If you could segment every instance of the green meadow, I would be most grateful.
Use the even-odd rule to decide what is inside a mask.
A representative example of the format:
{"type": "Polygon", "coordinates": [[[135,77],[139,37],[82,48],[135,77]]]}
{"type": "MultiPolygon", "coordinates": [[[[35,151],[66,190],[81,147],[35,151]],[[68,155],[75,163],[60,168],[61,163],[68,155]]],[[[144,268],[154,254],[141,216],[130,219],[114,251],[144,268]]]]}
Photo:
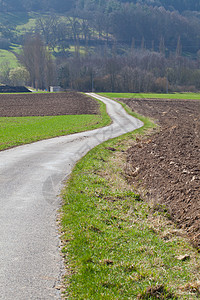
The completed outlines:
{"type": "Polygon", "coordinates": [[[115,98],[133,98],[152,99],[191,99],[189,100],[195,99],[200,100],[200,93],[178,93],[168,94],[142,93],[98,93],[101,95],[106,97],[115,98]]]}
{"type": "Polygon", "coordinates": [[[107,114],[105,106],[102,102],[100,108],[101,113],[98,115],[73,115],[55,116],[33,117],[0,117],[0,150],[4,150],[12,147],[37,141],[39,140],[46,139],[58,136],[66,135],[83,131],[90,130],[108,125],[110,123],[110,119],[107,114]]]}
{"type": "Polygon", "coordinates": [[[66,289],[64,293],[67,299],[92,299],[97,300],[126,299],[198,299],[198,276],[200,261],[198,253],[178,232],[178,228],[171,222],[166,207],[158,207],[144,201],[132,186],[128,184],[124,172],[124,167],[126,163],[126,156],[125,151],[139,135],[148,133],[156,126],[149,120],[138,115],[144,123],[143,127],[133,132],[106,142],[91,150],[76,166],[67,185],[62,194],[64,202],[61,224],[63,246],[62,251],[66,264],[66,274],[64,282],[66,289]],[[179,255],[190,254],[188,260],[178,260],[179,255]],[[149,291],[157,291],[157,295],[149,291]]]}
{"type": "Polygon", "coordinates": [[[11,68],[15,68],[19,66],[19,63],[14,53],[11,52],[11,51],[0,49],[0,65],[4,63],[8,63],[8,66],[11,68]]]}

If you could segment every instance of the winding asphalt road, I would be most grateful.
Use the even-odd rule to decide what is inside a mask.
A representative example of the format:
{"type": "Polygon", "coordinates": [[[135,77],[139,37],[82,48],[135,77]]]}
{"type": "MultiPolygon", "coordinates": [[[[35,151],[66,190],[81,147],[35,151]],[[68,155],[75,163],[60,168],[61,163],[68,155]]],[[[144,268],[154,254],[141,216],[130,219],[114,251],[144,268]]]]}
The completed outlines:
{"type": "Polygon", "coordinates": [[[107,110],[113,121],[111,125],[100,129],[46,140],[0,152],[0,299],[9,300],[46,299],[60,299],[59,291],[55,288],[59,283],[63,267],[61,257],[59,251],[59,236],[57,231],[56,222],[57,211],[61,204],[61,200],[58,195],[64,181],[70,173],[76,162],[92,148],[102,142],[134,130],[142,126],[142,122],[126,114],[121,105],[113,101],[95,94],[89,94],[89,95],[101,100],[107,105],[107,110]]]}

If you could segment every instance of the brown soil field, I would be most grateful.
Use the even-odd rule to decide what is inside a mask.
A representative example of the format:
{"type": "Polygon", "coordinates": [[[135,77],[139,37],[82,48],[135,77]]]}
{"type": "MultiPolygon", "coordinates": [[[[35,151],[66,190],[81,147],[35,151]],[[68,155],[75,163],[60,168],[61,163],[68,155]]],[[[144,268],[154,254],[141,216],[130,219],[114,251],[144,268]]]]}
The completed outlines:
{"type": "Polygon", "coordinates": [[[0,117],[12,117],[35,116],[45,116],[68,115],[93,114],[99,114],[99,105],[97,101],[83,94],[75,92],[67,92],[65,93],[45,93],[13,94],[0,94],[0,117]]]}
{"type": "Polygon", "coordinates": [[[127,152],[127,159],[126,174],[132,184],[139,189],[145,191],[146,197],[149,201],[154,201],[162,207],[166,207],[171,216],[178,226],[186,231],[194,244],[200,251],[200,101],[196,100],[162,100],[158,99],[154,100],[140,99],[123,99],[123,102],[127,104],[132,110],[146,116],[153,118],[160,126],[160,130],[153,134],[141,139],[138,138],[134,144],[127,152]]]}

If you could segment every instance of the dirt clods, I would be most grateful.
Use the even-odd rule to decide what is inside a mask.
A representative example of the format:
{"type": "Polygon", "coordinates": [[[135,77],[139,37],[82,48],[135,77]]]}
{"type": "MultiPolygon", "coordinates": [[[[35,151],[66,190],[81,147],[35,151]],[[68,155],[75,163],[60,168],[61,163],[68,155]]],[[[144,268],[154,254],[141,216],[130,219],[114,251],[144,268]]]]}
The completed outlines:
{"type": "Polygon", "coordinates": [[[144,139],[138,139],[134,145],[128,151],[126,172],[130,182],[135,186],[139,186],[147,191],[149,199],[153,200],[157,203],[164,204],[179,227],[187,231],[196,247],[200,250],[200,101],[196,100],[172,100],[158,99],[154,100],[140,99],[124,99],[123,101],[133,110],[141,114],[155,119],[160,126],[160,131],[144,139]]]}
{"type": "Polygon", "coordinates": [[[138,295],[137,299],[179,299],[176,296],[169,292],[167,290],[163,285],[157,285],[159,286],[150,287],[144,292],[142,294],[138,295]]]}

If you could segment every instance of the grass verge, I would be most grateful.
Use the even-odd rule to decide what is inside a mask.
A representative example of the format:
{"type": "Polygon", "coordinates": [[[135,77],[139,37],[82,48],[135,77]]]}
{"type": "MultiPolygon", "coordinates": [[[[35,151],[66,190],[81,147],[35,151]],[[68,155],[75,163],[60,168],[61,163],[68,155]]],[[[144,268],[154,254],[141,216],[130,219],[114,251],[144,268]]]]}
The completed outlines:
{"type": "Polygon", "coordinates": [[[150,120],[143,117],[144,127],[123,136],[104,143],[91,150],[76,166],[63,193],[64,205],[62,212],[62,236],[63,246],[62,251],[65,258],[67,271],[65,282],[66,290],[63,296],[69,299],[170,299],[199,299],[199,284],[197,280],[199,275],[200,261],[197,251],[190,246],[166,215],[164,210],[154,208],[143,200],[133,187],[128,184],[123,174],[123,170],[126,159],[125,150],[134,140],[138,134],[145,134],[153,125],[150,120]]]}
{"type": "Polygon", "coordinates": [[[133,98],[152,99],[187,99],[194,100],[192,99],[200,100],[200,93],[183,93],[165,94],[146,93],[99,93],[99,95],[100,95],[111,98],[111,99],[116,98],[133,98]]]}
{"type": "Polygon", "coordinates": [[[100,115],[73,115],[57,116],[35,117],[0,117],[0,150],[4,150],[12,147],[37,141],[39,140],[46,139],[58,136],[66,135],[83,131],[90,130],[108,125],[111,122],[109,117],[106,112],[105,104],[99,101],[100,105],[100,115]]]}

